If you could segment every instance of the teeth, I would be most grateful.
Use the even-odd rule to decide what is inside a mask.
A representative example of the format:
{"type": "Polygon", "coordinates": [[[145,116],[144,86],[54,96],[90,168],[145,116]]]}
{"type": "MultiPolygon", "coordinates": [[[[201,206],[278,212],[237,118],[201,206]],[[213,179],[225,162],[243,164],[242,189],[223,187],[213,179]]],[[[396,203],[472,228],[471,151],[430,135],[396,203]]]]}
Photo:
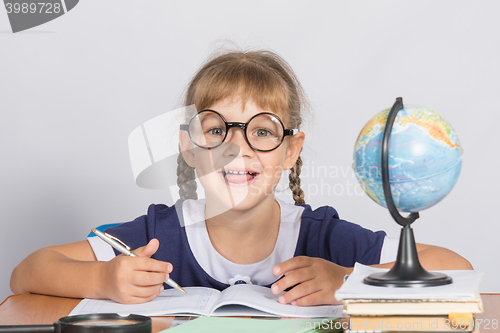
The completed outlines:
{"type": "Polygon", "coordinates": [[[228,174],[243,175],[248,174],[252,175],[255,173],[244,171],[238,171],[226,170],[225,173],[228,174]]]}

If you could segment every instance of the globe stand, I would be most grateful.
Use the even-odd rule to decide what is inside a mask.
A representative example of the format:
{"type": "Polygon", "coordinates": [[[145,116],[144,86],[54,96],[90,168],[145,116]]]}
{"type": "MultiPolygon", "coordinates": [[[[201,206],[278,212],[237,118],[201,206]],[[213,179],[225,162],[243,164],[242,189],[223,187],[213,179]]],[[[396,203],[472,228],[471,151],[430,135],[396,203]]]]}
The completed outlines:
{"type": "Polygon", "coordinates": [[[401,232],[397,258],[393,268],[387,272],[372,274],[364,279],[365,284],[388,287],[423,287],[443,285],[452,283],[452,279],[446,274],[426,271],[421,265],[418,256],[413,231],[410,226],[419,216],[418,212],[412,213],[406,217],[401,216],[394,203],[390,186],[389,171],[389,142],[394,122],[398,112],[404,108],[402,98],[398,97],[391,109],[385,127],[382,146],[382,177],[385,200],[391,215],[397,223],[403,227],[401,232]]]}

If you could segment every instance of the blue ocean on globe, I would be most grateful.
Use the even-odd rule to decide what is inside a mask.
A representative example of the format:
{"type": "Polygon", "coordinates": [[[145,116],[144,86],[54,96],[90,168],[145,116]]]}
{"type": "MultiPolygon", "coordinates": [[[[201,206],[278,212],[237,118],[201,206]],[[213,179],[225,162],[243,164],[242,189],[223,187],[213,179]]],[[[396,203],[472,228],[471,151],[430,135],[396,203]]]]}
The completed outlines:
{"type": "MultiPolygon", "coordinates": [[[[456,134],[451,125],[435,112],[426,108],[417,106],[405,106],[397,115],[392,129],[389,147],[389,175],[391,186],[391,190],[396,207],[400,212],[416,212],[431,207],[439,202],[452,190],[458,179],[461,169],[463,150],[456,134]]],[[[382,183],[381,160],[383,138],[385,126],[390,109],[386,109],[374,116],[362,129],[356,141],[354,152],[353,168],[357,178],[363,189],[374,201],[385,207],[386,205],[382,183]]]]}

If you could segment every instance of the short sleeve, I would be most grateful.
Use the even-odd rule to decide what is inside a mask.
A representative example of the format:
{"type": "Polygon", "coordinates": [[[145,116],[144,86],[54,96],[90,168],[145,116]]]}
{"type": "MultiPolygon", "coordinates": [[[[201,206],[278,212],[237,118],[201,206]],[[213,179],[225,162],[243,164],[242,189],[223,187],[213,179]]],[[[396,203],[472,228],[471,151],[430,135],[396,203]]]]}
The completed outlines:
{"type": "Polygon", "coordinates": [[[331,232],[325,235],[325,242],[328,246],[329,254],[334,262],[338,262],[342,266],[349,267],[353,267],[356,262],[366,265],[380,264],[381,251],[386,233],[382,231],[378,231],[374,232],[359,225],[343,220],[339,220],[334,223],[334,227],[331,228],[331,232]]]}
{"type": "Polygon", "coordinates": [[[96,236],[91,236],[87,238],[87,240],[91,246],[96,257],[98,261],[108,261],[112,259],[116,256],[113,248],[108,244],[98,237],[96,236]]]}
{"type": "Polygon", "coordinates": [[[305,255],[323,258],[345,267],[353,267],[356,262],[366,265],[380,264],[381,251],[386,233],[382,231],[372,231],[350,222],[340,219],[335,209],[331,207],[321,207],[313,211],[306,205],[302,218],[300,235],[296,252],[302,253],[301,255],[305,255]]]}
{"type": "Polygon", "coordinates": [[[388,237],[386,236],[384,240],[381,252],[381,256],[380,261],[381,264],[390,262],[394,262],[396,260],[399,246],[399,239],[395,238],[388,237]]]}
{"type": "MultiPolygon", "coordinates": [[[[147,216],[143,215],[130,222],[123,223],[119,225],[111,227],[106,229],[105,232],[119,239],[133,250],[146,245],[148,242],[148,236],[147,216]]],[[[114,249],[113,250],[117,256],[121,253],[114,249]]]]}

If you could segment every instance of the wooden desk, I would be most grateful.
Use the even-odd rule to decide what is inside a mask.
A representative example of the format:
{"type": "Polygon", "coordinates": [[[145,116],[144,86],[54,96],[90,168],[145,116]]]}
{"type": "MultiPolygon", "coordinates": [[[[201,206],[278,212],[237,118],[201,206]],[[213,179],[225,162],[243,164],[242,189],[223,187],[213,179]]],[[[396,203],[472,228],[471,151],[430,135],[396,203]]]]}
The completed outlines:
{"type": "MultiPolygon", "coordinates": [[[[82,299],[65,298],[26,293],[24,294],[18,294],[7,297],[0,306],[0,325],[45,325],[52,324],[60,318],[68,315],[71,311],[82,299]]],[[[152,332],[157,332],[169,328],[174,318],[173,316],[168,317],[152,317],[152,332]]]]}
{"type": "MultiPolygon", "coordinates": [[[[76,299],[48,296],[27,293],[9,296],[0,306],[0,325],[20,325],[51,324],[60,318],[68,315],[71,310],[77,305],[80,299],[76,299]]],[[[500,328],[492,329],[492,321],[495,319],[500,326],[500,294],[482,294],[485,312],[475,317],[484,321],[481,327],[481,333],[495,333],[500,332],[500,328]],[[483,329],[484,325],[489,322],[489,329],[483,329]]],[[[174,317],[152,317],[153,328],[153,332],[158,332],[170,327],[174,317]]]]}

